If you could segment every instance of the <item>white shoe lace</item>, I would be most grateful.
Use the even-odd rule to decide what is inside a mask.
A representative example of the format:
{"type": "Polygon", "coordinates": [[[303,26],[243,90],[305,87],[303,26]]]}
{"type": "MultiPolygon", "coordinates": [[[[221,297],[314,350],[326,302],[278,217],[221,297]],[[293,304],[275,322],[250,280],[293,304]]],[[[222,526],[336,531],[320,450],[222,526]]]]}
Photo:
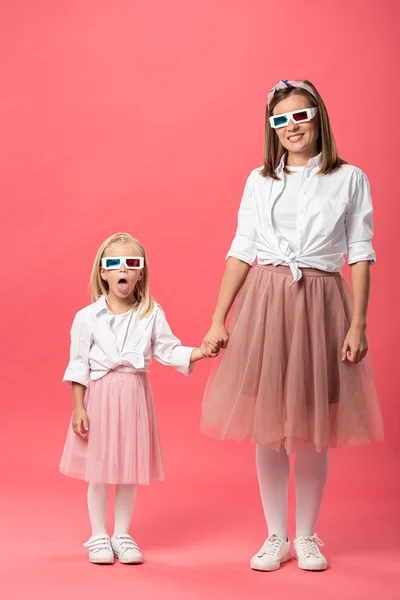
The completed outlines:
{"type": "Polygon", "coordinates": [[[138,546],[131,536],[127,535],[116,535],[115,538],[119,543],[123,551],[123,554],[128,551],[132,551],[140,553],[139,547],[138,546]]]}
{"type": "Polygon", "coordinates": [[[315,533],[313,536],[306,536],[300,537],[300,543],[303,554],[305,559],[312,558],[316,558],[321,559],[321,554],[318,546],[324,546],[324,544],[315,533]]]}
{"type": "Polygon", "coordinates": [[[275,557],[279,550],[282,544],[282,538],[276,535],[277,534],[273,534],[267,538],[267,539],[264,543],[258,554],[259,557],[266,555],[268,556],[275,557]]]}
{"type": "Polygon", "coordinates": [[[89,553],[96,554],[104,550],[112,553],[112,549],[110,544],[110,540],[108,536],[101,536],[89,539],[83,546],[89,548],[89,553]]]}

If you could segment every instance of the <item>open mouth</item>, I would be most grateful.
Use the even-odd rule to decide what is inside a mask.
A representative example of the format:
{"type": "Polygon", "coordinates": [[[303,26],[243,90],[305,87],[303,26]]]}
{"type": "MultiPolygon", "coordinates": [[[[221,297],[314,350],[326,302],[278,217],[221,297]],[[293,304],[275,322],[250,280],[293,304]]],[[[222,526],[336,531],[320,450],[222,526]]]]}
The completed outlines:
{"type": "Polygon", "coordinates": [[[120,293],[125,294],[129,291],[129,288],[127,280],[124,278],[120,278],[118,281],[118,282],[117,286],[120,293]]]}

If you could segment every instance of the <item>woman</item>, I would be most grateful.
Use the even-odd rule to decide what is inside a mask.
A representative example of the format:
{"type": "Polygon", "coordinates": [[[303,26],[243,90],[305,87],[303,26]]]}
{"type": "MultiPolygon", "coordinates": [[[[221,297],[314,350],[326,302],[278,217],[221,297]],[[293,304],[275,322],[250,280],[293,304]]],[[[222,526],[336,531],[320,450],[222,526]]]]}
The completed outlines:
{"type": "Polygon", "coordinates": [[[367,351],[366,327],[371,265],[376,261],[371,241],[373,233],[372,205],[367,177],[361,170],[344,162],[339,157],[324,102],[312,82],[281,80],[269,93],[266,114],[264,167],[252,171],[247,181],[239,212],[237,231],[230,250],[211,327],[203,342],[215,340],[226,350],[207,387],[202,410],[202,431],[220,438],[248,439],[256,443],[256,463],[261,496],[268,528],[268,538],[250,563],[253,569],[268,571],[278,569],[290,556],[290,543],[287,533],[287,496],[290,452],[295,452],[296,532],[294,550],[300,569],[325,570],[328,562],[319,549],[322,543],[315,533],[315,525],[323,496],[329,468],[328,448],[363,443],[383,438],[382,420],[367,351]],[[346,254],[351,270],[353,302],[340,271],[346,254]],[[228,334],[225,324],[227,316],[237,296],[228,334]],[[248,273],[257,259],[258,265],[248,273]]]}

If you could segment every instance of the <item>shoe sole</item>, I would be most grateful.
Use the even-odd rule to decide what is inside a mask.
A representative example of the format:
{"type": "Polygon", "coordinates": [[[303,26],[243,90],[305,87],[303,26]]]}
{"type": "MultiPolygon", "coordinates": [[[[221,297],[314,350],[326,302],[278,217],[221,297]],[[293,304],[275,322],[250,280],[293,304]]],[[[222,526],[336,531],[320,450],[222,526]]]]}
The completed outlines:
{"type": "Polygon", "coordinates": [[[119,558],[118,554],[116,553],[114,553],[115,558],[117,558],[121,564],[143,564],[144,561],[143,558],[139,559],[127,559],[119,558]]]}
{"type": "Polygon", "coordinates": [[[93,564],[105,565],[109,565],[114,564],[114,559],[98,559],[92,558],[94,559],[89,558],[89,562],[93,564]]]}
{"type": "Polygon", "coordinates": [[[299,559],[296,553],[293,554],[298,562],[298,565],[300,569],[310,571],[323,571],[327,569],[328,565],[328,563],[324,563],[319,565],[310,565],[309,563],[303,562],[299,559]]]}
{"type": "Polygon", "coordinates": [[[280,559],[279,563],[278,563],[274,565],[268,565],[265,567],[252,566],[250,563],[251,569],[259,571],[268,572],[278,570],[282,564],[290,560],[290,553],[289,553],[280,559]]]}

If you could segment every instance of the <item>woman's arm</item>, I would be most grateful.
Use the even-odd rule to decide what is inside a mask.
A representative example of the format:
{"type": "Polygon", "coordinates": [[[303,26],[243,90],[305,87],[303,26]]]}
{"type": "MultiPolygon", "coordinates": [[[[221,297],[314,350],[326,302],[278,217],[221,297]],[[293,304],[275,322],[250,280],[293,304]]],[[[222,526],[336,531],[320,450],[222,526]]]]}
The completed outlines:
{"type": "Polygon", "coordinates": [[[369,261],[362,261],[352,265],[351,268],[352,290],[353,302],[353,312],[351,325],[365,330],[367,325],[367,315],[370,287],[370,266],[369,261]]]}
{"type": "Polygon", "coordinates": [[[216,340],[219,342],[220,347],[225,348],[228,342],[229,335],[225,325],[226,318],[238,293],[246,279],[250,268],[249,264],[233,257],[229,257],[226,266],[221,285],[216,307],[212,320],[212,324],[210,329],[204,339],[203,345],[216,340]]]}
{"type": "Polygon", "coordinates": [[[253,190],[253,173],[247,179],[238,214],[238,221],[236,233],[227,256],[227,262],[220,289],[211,327],[203,341],[202,349],[206,356],[210,356],[207,344],[211,342],[218,342],[218,349],[227,347],[229,335],[225,325],[226,318],[238,293],[244,282],[251,267],[255,263],[257,254],[256,245],[257,236],[255,200],[253,190]]]}
{"type": "Polygon", "coordinates": [[[366,356],[368,349],[368,344],[366,334],[368,305],[370,286],[370,265],[369,261],[361,261],[351,265],[352,292],[353,300],[353,308],[351,324],[342,349],[342,360],[347,360],[353,363],[358,363],[366,356]]]}

